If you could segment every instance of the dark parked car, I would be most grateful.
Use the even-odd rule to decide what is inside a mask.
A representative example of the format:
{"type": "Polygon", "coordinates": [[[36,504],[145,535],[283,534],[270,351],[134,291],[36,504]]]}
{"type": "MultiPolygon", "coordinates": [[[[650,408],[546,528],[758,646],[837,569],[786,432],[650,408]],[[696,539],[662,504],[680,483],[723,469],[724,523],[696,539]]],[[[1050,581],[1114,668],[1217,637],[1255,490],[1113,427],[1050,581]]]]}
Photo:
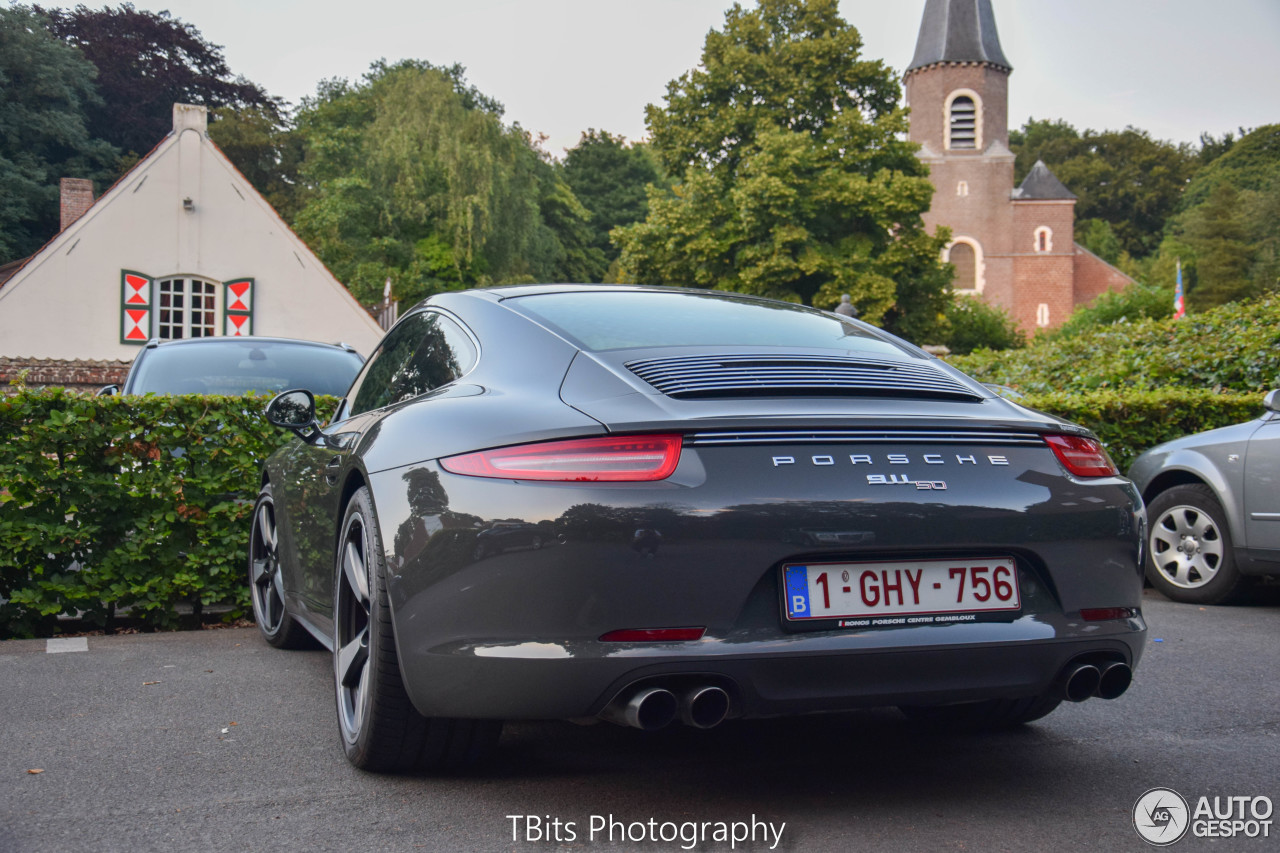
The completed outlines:
{"type": "Polygon", "coordinates": [[[122,386],[106,386],[98,394],[194,394],[237,395],[253,392],[278,392],[288,389],[305,388],[318,395],[342,396],[363,363],[363,358],[350,345],[321,343],[283,338],[245,336],[241,337],[208,337],[166,341],[152,340],[139,351],[122,386]]]}
{"type": "Polygon", "coordinates": [[[1148,450],[1137,458],[1128,472],[1147,502],[1150,522],[1145,573],[1153,586],[1174,601],[1214,605],[1244,598],[1254,580],[1263,575],[1280,575],[1280,391],[1273,390],[1264,398],[1265,412],[1259,419],[1178,439],[1148,450]]]}
{"type": "Polygon", "coordinates": [[[498,288],[434,296],[400,320],[374,352],[328,426],[317,425],[308,393],[285,393],[268,406],[269,419],[301,436],[266,461],[248,555],[255,615],[268,643],[292,647],[316,638],[332,651],[341,743],[353,764],[378,771],[466,764],[495,741],[502,719],[600,718],[648,730],[674,722],[707,729],[723,720],[893,705],[926,722],[1002,727],[1038,719],[1062,702],[1123,694],[1143,648],[1140,552],[1145,517],[1141,499],[1088,430],[1009,402],[919,349],[859,321],[763,298],[676,289],[559,285],[498,288]],[[489,550],[486,532],[517,521],[545,546],[489,550]]]}

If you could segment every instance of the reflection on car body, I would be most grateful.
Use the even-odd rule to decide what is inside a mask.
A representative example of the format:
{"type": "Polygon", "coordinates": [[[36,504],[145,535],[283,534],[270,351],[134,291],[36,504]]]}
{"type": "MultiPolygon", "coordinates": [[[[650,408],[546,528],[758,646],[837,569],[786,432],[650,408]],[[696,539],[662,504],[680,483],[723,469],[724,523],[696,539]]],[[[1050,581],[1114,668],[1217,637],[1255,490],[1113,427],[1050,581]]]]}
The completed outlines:
{"type": "Polygon", "coordinates": [[[353,764],[377,770],[462,766],[493,745],[503,719],[596,717],[649,730],[678,721],[705,729],[723,720],[893,705],[923,720],[999,727],[1037,720],[1064,701],[1121,695],[1141,654],[1141,499],[1088,430],[1012,403],[920,350],[864,323],[791,304],[731,294],[647,287],[540,285],[440,294],[407,313],[371,356],[328,426],[299,428],[287,406],[272,404],[267,415],[304,436],[266,460],[249,553],[255,613],[265,639],[280,647],[318,640],[333,652],[340,741],[353,764]]]}

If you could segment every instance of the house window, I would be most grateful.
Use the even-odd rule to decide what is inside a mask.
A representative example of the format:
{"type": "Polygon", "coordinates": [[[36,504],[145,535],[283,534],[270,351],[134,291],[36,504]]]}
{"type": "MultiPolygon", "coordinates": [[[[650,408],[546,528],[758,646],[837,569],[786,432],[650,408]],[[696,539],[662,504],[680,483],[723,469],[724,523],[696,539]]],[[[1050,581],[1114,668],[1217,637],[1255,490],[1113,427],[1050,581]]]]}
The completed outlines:
{"type": "Polygon", "coordinates": [[[217,335],[216,284],[198,279],[174,278],[157,281],[158,290],[155,312],[155,336],[161,339],[175,339],[205,337],[217,335]]]}
{"type": "Polygon", "coordinates": [[[1052,252],[1052,230],[1046,226],[1041,226],[1035,230],[1034,243],[1034,249],[1036,253],[1052,252]]]}
{"type": "Polygon", "coordinates": [[[967,181],[958,181],[956,193],[958,197],[965,197],[969,195],[969,186],[967,181]]]}
{"type": "Polygon", "coordinates": [[[1036,322],[1038,327],[1047,327],[1050,322],[1050,310],[1048,305],[1044,303],[1040,303],[1037,308],[1036,313],[1036,322]]]}
{"type": "Polygon", "coordinates": [[[951,100],[948,110],[948,132],[947,149],[974,149],[978,147],[978,109],[974,98],[967,94],[958,94],[951,100]]]}

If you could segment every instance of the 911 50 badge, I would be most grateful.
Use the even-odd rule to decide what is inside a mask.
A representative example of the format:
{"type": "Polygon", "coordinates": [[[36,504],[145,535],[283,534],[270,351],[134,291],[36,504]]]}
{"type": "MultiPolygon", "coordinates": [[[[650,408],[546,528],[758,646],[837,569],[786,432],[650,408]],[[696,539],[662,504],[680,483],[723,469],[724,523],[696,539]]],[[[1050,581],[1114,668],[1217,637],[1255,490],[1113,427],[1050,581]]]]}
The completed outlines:
{"type": "Polygon", "coordinates": [[[868,485],[913,485],[919,490],[947,490],[947,485],[945,481],[935,481],[911,480],[905,475],[892,474],[884,475],[873,474],[867,476],[868,485]]]}

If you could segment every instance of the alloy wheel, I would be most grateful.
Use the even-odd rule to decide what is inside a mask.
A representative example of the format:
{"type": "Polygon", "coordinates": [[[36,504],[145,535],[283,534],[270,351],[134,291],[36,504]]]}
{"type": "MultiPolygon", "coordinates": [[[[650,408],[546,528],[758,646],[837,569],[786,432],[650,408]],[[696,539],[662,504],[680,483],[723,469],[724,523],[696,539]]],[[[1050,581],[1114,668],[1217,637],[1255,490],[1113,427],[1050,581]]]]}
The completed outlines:
{"type": "Polygon", "coordinates": [[[351,743],[358,737],[368,712],[370,679],[369,653],[371,612],[368,570],[369,549],[367,531],[363,517],[357,512],[349,516],[341,540],[340,564],[341,570],[336,580],[334,665],[339,717],[344,736],[351,743]]]}
{"type": "Polygon", "coordinates": [[[1203,586],[1213,580],[1223,562],[1224,547],[1221,533],[1209,514],[1199,507],[1188,505],[1177,505],[1163,512],[1152,526],[1150,537],[1150,546],[1153,563],[1163,578],[1177,587],[1193,589],[1203,586]]]}
{"type": "Polygon", "coordinates": [[[278,631],[285,614],[284,591],[278,548],[278,538],[273,504],[268,498],[259,502],[254,518],[250,547],[252,604],[256,621],[265,633],[273,634],[278,631]]]}

